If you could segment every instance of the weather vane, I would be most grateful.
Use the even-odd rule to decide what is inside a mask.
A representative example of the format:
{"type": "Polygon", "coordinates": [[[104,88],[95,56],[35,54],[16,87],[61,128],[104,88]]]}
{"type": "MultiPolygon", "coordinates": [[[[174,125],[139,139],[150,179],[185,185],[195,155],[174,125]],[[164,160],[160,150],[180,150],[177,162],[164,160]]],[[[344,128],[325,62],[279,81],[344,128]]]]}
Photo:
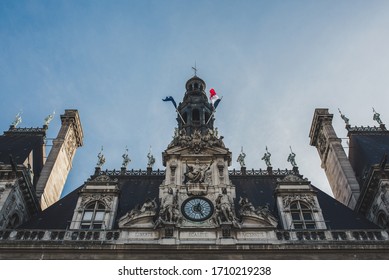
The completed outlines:
{"type": "Polygon", "coordinates": [[[196,63],[195,61],[195,66],[191,68],[194,70],[194,76],[197,76],[197,70],[196,63]]]}

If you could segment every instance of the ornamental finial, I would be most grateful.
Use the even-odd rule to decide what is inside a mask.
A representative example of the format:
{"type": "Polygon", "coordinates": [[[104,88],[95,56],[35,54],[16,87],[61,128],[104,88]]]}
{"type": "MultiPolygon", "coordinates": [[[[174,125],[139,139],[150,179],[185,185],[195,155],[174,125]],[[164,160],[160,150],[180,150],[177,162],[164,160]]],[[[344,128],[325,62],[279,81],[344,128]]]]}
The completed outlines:
{"type": "Polygon", "coordinates": [[[343,114],[342,113],[340,109],[338,107],[338,110],[342,119],[343,119],[347,126],[348,124],[349,126],[349,119],[343,114]]]}
{"type": "Polygon", "coordinates": [[[148,168],[152,168],[155,162],[155,159],[151,152],[152,148],[151,150],[151,146],[150,145],[149,152],[147,155],[148,160],[148,164],[147,166],[148,168]]]}
{"type": "Polygon", "coordinates": [[[105,158],[103,154],[103,147],[102,145],[101,150],[98,155],[97,157],[98,157],[97,167],[101,168],[104,164],[105,162],[105,158]]]}
{"type": "Polygon", "coordinates": [[[48,115],[44,120],[44,125],[48,126],[49,124],[52,120],[53,119],[55,114],[55,110],[54,109],[53,113],[48,115]]]}
{"type": "Polygon", "coordinates": [[[271,154],[272,153],[268,152],[268,149],[266,145],[266,151],[263,157],[262,156],[262,160],[264,160],[267,166],[267,167],[271,167],[270,156],[271,158],[271,154]]]}
{"type": "Polygon", "coordinates": [[[20,113],[19,111],[15,117],[14,121],[12,122],[11,126],[14,126],[15,128],[22,122],[22,118],[21,117],[22,111],[20,111],[20,113]]]}
{"type": "Polygon", "coordinates": [[[373,118],[374,121],[378,121],[376,122],[380,125],[384,124],[383,123],[381,119],[380,120],[380,115],[379,113],[375,111],[374,107],[372,108],[374,113],[373,118]]]}
{"type": "Polygon", "coordinates": [[[128,149],[126,145],[125,153],[122,156],[123,160],[122,165],[123,168],[127,168],[128,164],[131,162],[131,158],[130,160],[128,153],[128,149]]]}
{"type": "Polygon", "coordinates": [[[243,151],[243,145],[241,148],[241,152],[238,157],[237,159],[237,163],[238,161],[241,167],[245,167],[245,159],[246,155],[243,151]]]}
{"type": "Polygon", "coordinates": [[[291,152],[288,157],[287,160],[287,161],[291,163],[292,167],[297,167],[297,165],[295,161],[296,154],[293,152],[291,147],[290,145],[290,150],[291,152]]]}

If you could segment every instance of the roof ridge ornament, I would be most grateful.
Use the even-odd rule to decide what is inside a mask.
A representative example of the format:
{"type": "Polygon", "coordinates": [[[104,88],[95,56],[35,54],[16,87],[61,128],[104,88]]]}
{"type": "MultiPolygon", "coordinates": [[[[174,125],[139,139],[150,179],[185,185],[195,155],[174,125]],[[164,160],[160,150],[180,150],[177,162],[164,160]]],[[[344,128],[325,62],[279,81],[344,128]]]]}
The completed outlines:
{"type": "Polygon", "coordinates": [[[267,167],[271,167],[271,161],[270,163],[271,154],[272,153],[268,152],[268,149],[266,145],[266,151],[264,155],[261,159],[264,160],[267,166],[267,167]]]}
{"type": "Polygon", "coordinates": [[[128,153],[128,149],[126,145],[125,152],[122,156],[123,160],[122,164],[122,168],[125,168],[126,169],[128,165],[131,162],[131,158],[130,160],[128,153]]]}
{"type": "Polygon", "coordinates": [[[14,121],[11,123],[11,127],[12,127],[16,128],[22,121],[22,116],[21,118],[22,110],[20,110],[15,117],[14,121]]]}
{"type": "Polygon", "coordinates": [[[55,115],[55,111],[54,109],[53,113],[48,115],[44,120],[44,125],[46,126],[50,125],[49,124],[53,119],[55,115]]]}
{"type": "Polygon", "coordinates": [[[373,116],[373,120],[377,122],[380,126],[384,124],[383,123],[380,117],[380,114],[379,113],[375,111],[374,107],[372,107],[374,115],[373,116]]]}
{"type": "Polygon", "coordinates": [[[348,126],[351,125],[349,123],[349,119],[343,114],[342,113],[340,109],[338,107],[338,110],[342,119],[343,119],[347,127],[348,126]]]}
{"type": "Polygon", "coordinates": [[[289,155],[287,159],[288,162],[290,162],[293,168],[297,167],[297,164],[295,160],[296,155],[292,150],[291,146],[289,146],[290,148],[291,153],[289,155]]]}
{"type": "Polygon", "coordinates": [[[100,168],[104,165],[105,161],[105,158],[103,154],[103,147],[102,145],[101,150],[98,155],[97,157],[98,157],[97,167],[100,168]]]}
{"type": "Polygon", "coordinates": [[[152,148],[150,145],[149,151],[147,155],[148,161],[147,167],[150,168],[152,168],[155,163],[155,159],[153,155],[152,154],[152,148]]]}
{"type": "Polygon", "coordinates": [[[243,166],[244,168],[245,166],[245,159],[246,155],[243,150],[243,145],[241,148],[241,152],[238,157],[237,159],[237,163],[238,161],[239,163],[242,169],[243,166]]]}

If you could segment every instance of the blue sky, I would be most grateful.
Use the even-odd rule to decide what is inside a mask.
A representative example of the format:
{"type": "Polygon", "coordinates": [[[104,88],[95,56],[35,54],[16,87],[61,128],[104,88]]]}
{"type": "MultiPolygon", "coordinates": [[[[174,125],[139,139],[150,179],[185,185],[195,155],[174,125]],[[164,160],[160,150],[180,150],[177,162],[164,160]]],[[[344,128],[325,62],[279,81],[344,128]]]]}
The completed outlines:
{"type": "Polygon", "coordinates": [[[58,113],[50,126],[48,137],[56,137],[60,123],[59,115],[66,109],[78,109],[85,134],[84,146],[77,151],[65,193],[79,186],[93,173],[102,144],[106,159],[105,169],[120,169],[124,148],[128,146],[131,162],[128,168],[145,169],[150,145],[156,160],[155,168],[162,168],[161,154],[170,142],[176,124],[174,107],[160,100],[170,94],[178,101],[183,100],[185,82],[193,76],[192,66],[197,65],[199,76],[223,98],[216,114],[216,125],[233,154],[232,168],[240,168],[236,160],[242,145],[247,155],[246,162],[248,168],[266,168],[261,158],[267,145],[272,155],[273,168],[291,168],[287,160],[290,145],[297,155],[296,160],[302,174],[324,191],[330,191],[315,148],[310,146],[308,136],[314,110],[318,107],[329,108],[334,115],[334,124],[339,137],[346,137],[344,125],[337,112],[338,107],[349,118],[352,125],[374,125],[372,107],[380,113],[384,123],[389,120],[389,114],[385,110],[389,101],[389,1],[383,1],[125,1],[11,1],[1,0],[0,5],[0,127],[6,131],[17,113],[22,110],[22,127],[41,126],[45,117],[54,110],[58,113]]]}

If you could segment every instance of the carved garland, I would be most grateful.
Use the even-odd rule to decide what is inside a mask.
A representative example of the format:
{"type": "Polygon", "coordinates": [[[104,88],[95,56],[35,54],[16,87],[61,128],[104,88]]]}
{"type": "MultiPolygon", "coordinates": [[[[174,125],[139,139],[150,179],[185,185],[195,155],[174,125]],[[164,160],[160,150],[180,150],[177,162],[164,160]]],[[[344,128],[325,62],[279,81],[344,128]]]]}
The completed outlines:
{"type": "Polygon", "coordinates": [[[103,203],[106,207],[106,211],[111,211],[112,207],[113,197],[112,195],[94,194],[89,194],[91,195],[84,195],[81,199],[80,208],[79,206],[78,211],[83,211],[89,203],[93,202],[94,201],[99,201],[103,203]]]}
{"type": "Polygon", "coordinates": [[[283,208],[289,210],[290,206],[291,203],[298,200],[306,203],[310,206],[313,211],[316,207],[317,209],[316,204],[314,198],[312,195],[308,195],[304,194],[303,195],[297,194],[294,195],[289,195],[285,196],[282,198],[283,202],[283,208]]]}

